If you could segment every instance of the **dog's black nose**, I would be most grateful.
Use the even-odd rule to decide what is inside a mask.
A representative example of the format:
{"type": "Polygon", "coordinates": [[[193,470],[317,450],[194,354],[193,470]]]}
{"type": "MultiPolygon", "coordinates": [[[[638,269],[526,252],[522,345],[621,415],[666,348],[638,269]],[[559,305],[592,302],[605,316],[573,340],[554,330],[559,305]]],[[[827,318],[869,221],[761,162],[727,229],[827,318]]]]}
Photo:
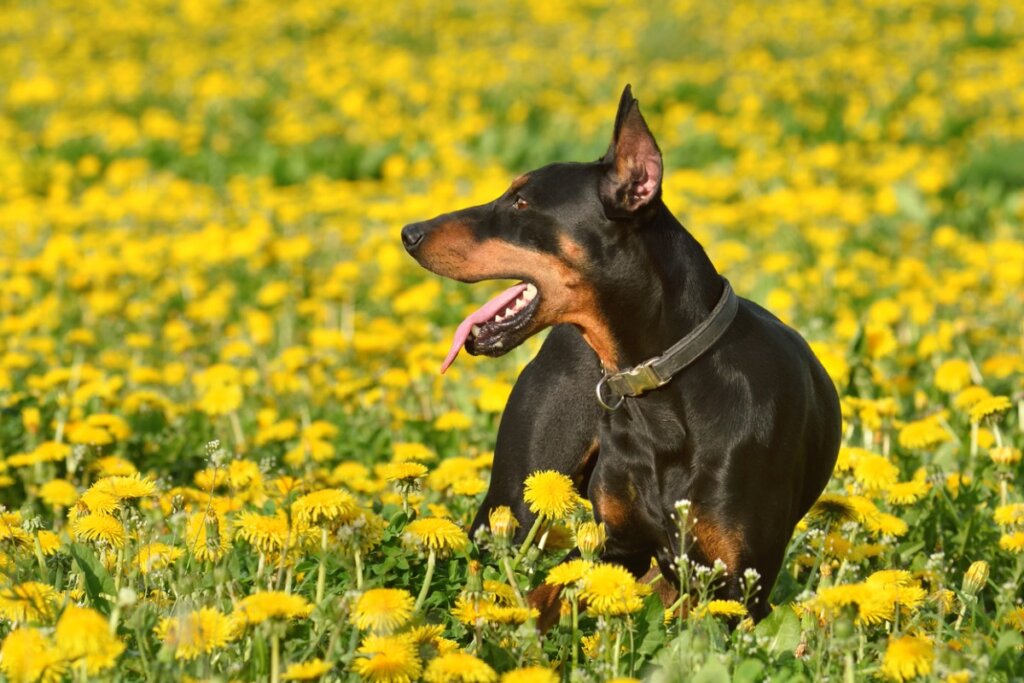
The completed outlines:
{"type": "Polygon", "coordinates": [[[421,223],[414,223],[404,227],[401,234],[403,243],[408,252],[412,253],[422,242],[426,231],[421,223]]]}

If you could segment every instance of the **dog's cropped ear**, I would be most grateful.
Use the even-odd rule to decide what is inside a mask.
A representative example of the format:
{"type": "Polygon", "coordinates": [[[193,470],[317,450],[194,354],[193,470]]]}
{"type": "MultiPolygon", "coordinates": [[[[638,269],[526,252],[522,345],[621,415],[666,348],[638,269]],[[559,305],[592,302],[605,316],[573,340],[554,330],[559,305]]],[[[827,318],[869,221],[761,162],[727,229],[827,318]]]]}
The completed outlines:
{"type": "Polygon", "coordinates": [[[637,100],[632,96],[631,88],[628,84],[622,93],[616,118],[612,142],[602,162],[609,166],[601,185],[601,197],[607,213],[611,216],[632,213],[649,204],[660,192],[663,170],[662,156],[656,142],[640,112],[637,100]]]}

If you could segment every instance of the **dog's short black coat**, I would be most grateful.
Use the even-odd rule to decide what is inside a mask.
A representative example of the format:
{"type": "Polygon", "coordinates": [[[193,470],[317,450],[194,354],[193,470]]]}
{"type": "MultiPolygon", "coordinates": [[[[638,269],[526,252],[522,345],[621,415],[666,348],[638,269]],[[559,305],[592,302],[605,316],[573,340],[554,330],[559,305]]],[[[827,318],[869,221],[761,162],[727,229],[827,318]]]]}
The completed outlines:
{"type": "Polygon", "coordinates": [[[593,392],[603,373],[628,368],[660,354],[704,320],[723,294],[723,281],[702,248],[662,203],[662,156],[627,85],[620,102],[611,145],[603,158],[593,163],[556,163],[522,175],[497,200],[404,227],[401,238],[410,254],[434,273],[467,282],[501,278],[518,279],[537,286],[537,300],[509,320],[481,325],[464,343],[470,354],[500,355],[546,327],[553,326],[539,353],[519,376],[499,426],[491,485],[472,528],[482,526],[493,506],[510,505],[525,530],[534,520],[523,500],[523,482],[532,471],[554,469],[573,477],[593,504],[595,517],[607,525],[608,541],[602,559],[622,564],[639,577],[655,557],[663,574],[678,583],[674,559],[682,550],[699,563],[725,562],[728,572],[721,596],[741,599],[740,576],[751,567],[762,577],[760,597],[747,606],[756,619],[768,614],[767,594],[776,581],[793,528],[820,495],[832,471],[839,446],[841,422],[838,398],[832,382],[802,337],[760,306],[743,298],[731,326],[713,347],[663,387],[625,401],[616,412],[600,407],[593,392]],[[693,528],[682,549],[673,519],[675,502],[691,500],[693,528]]]}

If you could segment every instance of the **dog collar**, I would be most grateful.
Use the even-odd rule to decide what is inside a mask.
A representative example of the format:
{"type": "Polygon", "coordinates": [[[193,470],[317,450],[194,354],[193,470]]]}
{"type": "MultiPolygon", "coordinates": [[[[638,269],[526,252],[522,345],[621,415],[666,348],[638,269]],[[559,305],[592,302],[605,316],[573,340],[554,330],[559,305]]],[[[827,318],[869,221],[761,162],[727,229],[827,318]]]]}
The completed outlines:
{"type": "Polygon", "coordinates": [[[703,355],[720,339],[734,319],[738,308],[738,299],[727,280],[722,278],[724,285],[721,297],[707,318],[689,333],[660,355],[651,358],[629,369],[611,374],[605,373],[596,386],[597,401],[607,410],[617,410],[627,397],[636,397],[666,384],[676,375],[703,355]]]}

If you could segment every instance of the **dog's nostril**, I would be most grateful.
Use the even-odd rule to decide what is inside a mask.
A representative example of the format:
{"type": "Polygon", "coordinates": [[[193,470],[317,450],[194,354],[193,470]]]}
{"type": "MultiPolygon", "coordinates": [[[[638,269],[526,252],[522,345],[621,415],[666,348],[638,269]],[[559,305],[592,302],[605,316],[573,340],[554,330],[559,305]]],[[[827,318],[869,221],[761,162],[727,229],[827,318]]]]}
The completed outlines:
{"type": "Polygon", "coordinates": [[[404,227],[401,234],[403,243],[407,250],[413,250],[421,243],[424,237],[425,233],[424,229],[418,224],[412,224],[404,227]]]}

